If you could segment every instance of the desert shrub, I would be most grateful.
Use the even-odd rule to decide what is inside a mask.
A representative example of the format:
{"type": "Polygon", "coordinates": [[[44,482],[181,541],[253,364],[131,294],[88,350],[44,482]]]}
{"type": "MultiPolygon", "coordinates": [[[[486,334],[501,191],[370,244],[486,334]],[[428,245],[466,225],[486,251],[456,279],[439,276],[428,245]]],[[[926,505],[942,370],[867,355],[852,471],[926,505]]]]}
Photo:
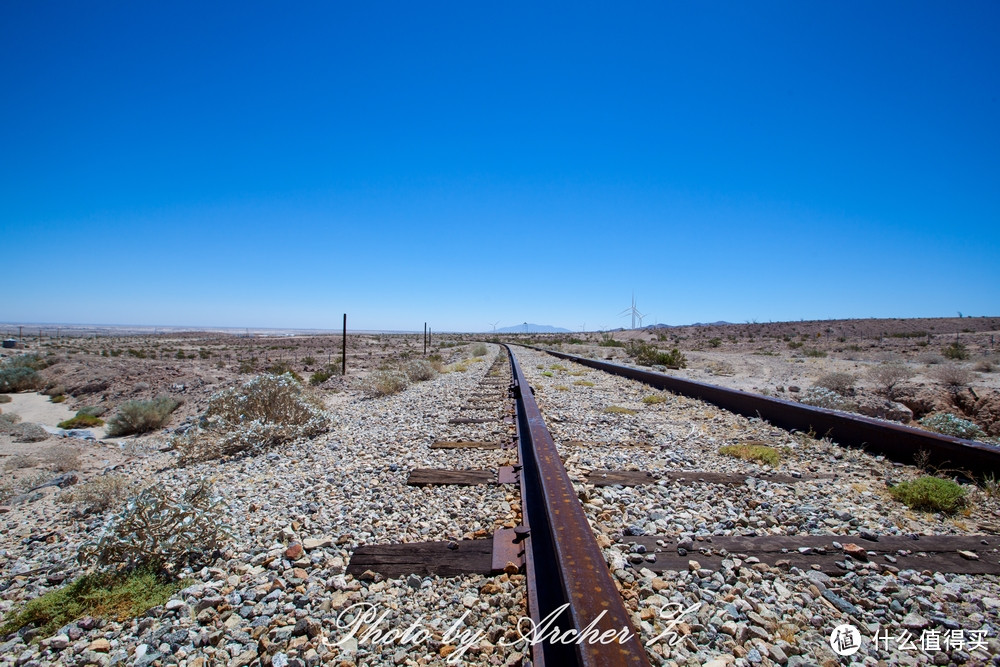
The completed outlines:
{"type": "Polygon", "coordinates": [[[302,386],[287,375],[278,376],[265,374],[253,378],[242,385],[224,390],[212,396],[204,416],[199,425],[171,440],[180,453],[182,464],[245,453],[254,454],[276,445],[320,434],[329,428],[330,420],[318,401],[305,392],[302,386]]]}
{"type": "Polygon", "coordinates": [[[316,358],[310,355],[303,358],[302,361],[303,365],[307,366],[311,366],[316,364],[317,362],[316,358]]]}
{"type": "Polygon", "coordinates": [[[250,374],[256,372],[257,366],[255,359],[248,359],[240,361],[237,372],[240,374],[250,374]]]}
{"type": "Polygon", "coordinates": [[[722,339],[718,337],[714,337],[708,340],[709,347],[716,348],[721,347],[722,339]]]}
{"type": "Polygon", "coordinates": [[[316,386],[321,384],[333,376],[333,373],[327,369],[323,369],[314,372],[310,375],[309,384],[313,386],[316,386]]]}
{"type": "Polygon", "coordinates": [[[484,356],[488,353],[488,349],[486,345],[482,343],[477,343],[472,347],[470,352],[470,356],[475,357],[479,357],[484,356]]]}
{"type": "Polygon", "coordinates": [[[661,393],[659,394],[653,394],[643,397],[642,402],[647,405],[654,404],[659,404],[665,402],[667,399],[666,395],[661,393]]]}
{"type": "Polygon", "coordinates": [[[808,357],[821,358],[827,357],[827,353],[825,351],[814,348],[807,348],[803,350],[803,354],[808,357]]]}
{"type": "Polygon", "coordinates": [[[74,447],[66,446],[59,446],[46,451],[42,457],[43,461],[49,469],[58,472],[66,472],[80,469],[80,460],[81,450],[74,447]]]}
{"type": "Polygon", "coordinates": [[[5,394],[0,394],[0,404],[5,403],[9,403],[12,401],[11,397],[5,394]]]}
{"type": "Polygon", "coordinates": [[[873,382],[890,397],[892,397],[896,386],[902,382],[910,378],[915,374],[912,369],[904,365],[897,363],[884,363],[869,368],[866,374],[869,380],[873,382]]]}
{"type": "Polygon", "coordinates": [[[953,514],[966,505],[966,495],[964,489],[954,481],[930,476],[924,476],[912,481],[904,481],[889,489],[891,496],[895,499],[916,510],[953,514]]]}
{"type": "Polygon", "coordinates": [[[803,343],[801,342],[791,341],[786,345],[791,349],[797,349],[802,347],[803,343]]]}
{"type": "Polygon", "coordinates": [[[606,347],[625,347],[625,344],[621,342],[616,340],[610,335],[602,335],[602,340],[598,344],[599,346],[606,347]]]}
{"type": "Polygon", "coordinates": [[[630,356],[634,357],[637,364],[649,366],[656,365],[662,365],[669,368],[678,369],[686,367],[686,358],[676,347],[669,352],[664,352],[653,345],[640,341],[631,341],[627,347],[627,352],[630,356]]]}
{"type": "Polygon", "coordinates": [[[117,475],[103,475],[77,485],[59,495],[58,500],[63,503],[77,505],[86,512],[102,512],[124,501],[127,496],[131,484],[127,477],[117,475]]]}
{"type": "Polygon", "coordinates": [[[405,373],[409,380],[413,382],[429,380],[434,377],[437,373],[430,362],[422,359],[414,359],[408,361],[401,365],[401,370],[405,373]]]}
{"type": "Polygon", "coordinates": [[[779,462],[780,458],[779,452],[776,448],[765,445],[757,444],[737,444],[733,445],[724,445],[718,449],[720,454],[746,460],[755,460],[772,466],[777,466],[779,462]]]}
{"type": "Polygon", "coordinates": [[[609,406],[604,409],[604,413],[613,414],[636,415],[637,411],[628,408],[612,405],[614,406],[609,406]]]}
{"type": "Polygon", "coordinates": [[[66,401],[67,397],[62,393],[58,393],[51,396],[50,398],[50,402],[58,404],[58,403],[62,403],[66,401]]]}
{"type": "Polygon", "coordinates": [[[925,364],[929,366],[938,364],[943,363],[944,359],[941,355],[934,353],[923,353],[917,357],[917,361],[925,364]]]}
{"type": "MultiPolygon", "coordinates": [[[[989,358],[981,360],[977,362],[974,368],[977,372],[991,373],[996,370],[996,365],[993,359],[989,358]]],[[[2,402],[2,396],[0,396],[0,402],[2,402]]]]}
{"type": "MultiPolygon", "coordinates": [[[[400,371],[392,370],[378,370],[370,373],[363,384],[363,391],[368,395],[372,397],[380,397],[398,393],[404,390],[408,386],[409,381],[406,375],[400,371]]],[[[456,366],[451,370],[460,371],[467,370],[467,366],[460,368],[456,366]]]]}
{"type": "Polygon", "coordinates": [[[975,423],[958,417],[951,413],[935,413],[919,420],[920,424],[929,429],[943,434],[966,439],[980,439],[985,437],[986,433],[975,423]]]}
{"type": "Polygon", "coordinates": [[[49,592],[28,602],[23,608],[11,614],[0,628],[1,637],[28,627],[38,628],[43,636],[52,635],[61,627],[84,616],[98,617],[121,622],[143,614],[150,609],[166,603],[173,594],[185,586],[187,582],[174,580],[149,571],[135,571],[116,573],[90,573],[61,588],[49,592]]]}
{"type": "Polygon", "coordinates": [[[14,362],[21,357],[13,357],[5,361],[0,367],[0,392],[12,392],[31,391],[39,389],[42,384],[42,379],[35,368],[14,362]]]}
{"type": "Polygon", "coordinates": [[[969,358],[969,354],[964,344],[956,341],[942,349],[942,355],[948,359],[957,360],[965,360],[969,358]]]}
{"type": "Polygon", "coordinates": [[[814,386],[805,390],[799,399],[801,403],[827,409],[845,411],[852,411],[856,406],[853,402],[841,395],[837,392],[820,386],[814,386]]]}
{"type": "Polygon", "coordinates": [[[147,433],[161,428],[167,421],[170,415],[181,403],[177,399],[167,396],[163,396],[147,401],[136,400],[124,403],[118,407],[118,411],[108,422],[107,434],[111,437],[147,433]]]}
{"type": "Polygon", "coordinates": [[[953,363],[949,363],[940,366],[934,369],[931,374],[935,379],[944,384],[951,387],[958,387],[965,386],[971,383],[975,377],[975,373],[971,370],[953,363]]]}
{"type": "Polygon", "coordinates": [[[103,426],[104,421],[98,417],[85,413],[81,410],[73,417],[58,423],[58,427],[64,429],[76,429],[103,426]]]}
{"type": "Polygon", "coordinates": [[[857,380],[856,376],[850,373],[844,372],[832,372],[822,376],[815,381],[814,386],[825,388],[843,396],[849,395],[852,391],[857,380]]]}
{"type": "Polygon", "coordinates": [[[77,557],[79,563],[91,563],[101,570],[120,571],[133,571],[142,569],[175,571],[185,565],[206,559],[217,549],[228,528],[223,522],[223,503],[221,498],[213,496],[210,484],[201,480],[182,494],[176,495],[160,484],[151,486],[128,500],[121,512],[113,516],[97,536],[81,545],[77,557]]]}

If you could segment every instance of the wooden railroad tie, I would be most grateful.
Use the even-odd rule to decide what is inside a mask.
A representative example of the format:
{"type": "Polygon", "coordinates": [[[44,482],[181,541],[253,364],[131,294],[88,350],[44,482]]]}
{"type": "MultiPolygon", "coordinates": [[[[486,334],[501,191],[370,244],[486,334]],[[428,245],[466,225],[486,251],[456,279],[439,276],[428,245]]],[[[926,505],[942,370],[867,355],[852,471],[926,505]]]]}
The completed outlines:
{"type": "Polygon", "coordinates": [[[633,486],[656,483],[662,480],[688,484],[703,483],[734,485],[744,485],[748,479],[752,478],[774,483],[791,484],[803,481],[826,479],[834,479],[833,475],[816,475],[802,474],[797,476],[781,474],[762,474],[756,475],[721,473],[702,471],[676,471],[661,473],[655,473],[644,471],[610,470],[593,470],[584,477],[583,481],[598,486],[610,486],[614,485],[633,486]]]}
{"type": "Polygon", "coordinates": [[[358,546],[353,554],[345,572],[361,579],[368,572],[381,574],[390,578],[402,577],[411,574],[421,575],[452,576],[471,574],[487,575],[505,573],[512,574],[522,571],[524,564],[523,540],[516,530],[503,528],[496,531],[492,537],[483,539],[358,546]]]}
{"type": "Polygon", "coordinates": [[[513,466],[503,466],[495,471],[479,469],[469,470],[427,469],[414,469],[410,473],[407,480],[408,485],[416,486],[437,485],[462,485],[467,486],[487,484],[509,484],[518,482],[518,477],[513,466]]]}
{"type": "Polygon", "coordinates": [[[701,568],[719,570],[724,559],[753,557],[765,564],[785,569],[797,567],[804,571],[818,569],[828,575],[844,575],[851,569],[844,564],[848,560],[856,568],[868,563],[883,569],[887,567],[961,574],[1000,574],[1000,537],[989,535],[940,535],[918,536],[918,540],[908,536],[880,536],[874,541],[855,535],[819,535],[769,536],[713,536],[702,541],[695,541],[692,549],[682,556],[678,551],[675,537],[641,536],[622,538],[628,543],[640,544],[656,556],[655,562],[645,562],[635,565],[657,572],[668,570],[687,570],[691,561],[696,561],[701,568]],[[658,540],[666,543],[665,547],[658,546],[658,540]]]}

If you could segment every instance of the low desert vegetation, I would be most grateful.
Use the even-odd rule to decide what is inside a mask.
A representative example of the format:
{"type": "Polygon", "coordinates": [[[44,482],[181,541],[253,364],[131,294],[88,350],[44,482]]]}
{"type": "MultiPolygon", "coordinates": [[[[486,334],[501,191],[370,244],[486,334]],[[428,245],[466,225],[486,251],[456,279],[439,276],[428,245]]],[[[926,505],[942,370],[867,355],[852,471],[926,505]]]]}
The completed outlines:
{"type": "Polygon", "coordinates": [[[619,406],[612,405],[605,408],[603,412],[610,414],[636,415],[637,411],[635,410],[619,406]]]}
{"type": "Polygon", "coordinates": [[[663,394],[654,394],[643,397],[642,402],[647,405],[664,403],[668,398],[663,394]]]}
{"type": "Polygon", "coordinates": [[[10,396],[5,394],[0,394],[0,404],[13,402],[10,396]]]}
{"type": "Polygon", "coordinates": [[[29,627],[39,629],[42,637],[54,634],[59,628],[79,618],[86,616],[122,621],[139,616],[152,608],[166,603],[173,594],[185,586],[187,582],[170,580],[150,571],[132,571],[134,572],[111,573],[98,572],[85,575],[75,580],[70,584],[30,601],[21,609],[12,613],[0,628],[0,637],[29,627]]]}
{"type": "Polygon", "coordinates": [[[953,360],[967,360],[969,357],[969,353],[965,345],[956,341],[942,349],[942,354],[945,358],[953,360]]]}
{"type": "Polygon", "coordinates": [[[470,351],[470,357],[483,357],[488,353],[488,349],[486,345],[482,343],[478,343],[473,345],[470,351]]]}
{"type": "Polygon", "coordinates": [[[339,360],[338,362],[329,364],[323,368],[316,371],[311,374],[309,380],[309,384],[313,386],[317,386],[325,382],[330,378],[334,376],[341,375],[342,369],[342,364],[339,360]]]}
{"type": "Polygon", "coordinates": [[[802,394],[799,402],[809,405],[826,409],[842,411],[853,411],[858,407],[854,402],[835,391],[824,387],[816,385],[808,388],[802,394]]]}
{"type": "Polygon", "coordinates": [[[595,383],[585,380],[579,380],[573,382],[574,385],[584,387],[591,387],[595,386],[595,383]]]}
{"type": "Polygon", "coordinates": [[[732,445],[725,445],[719,448],[720,454],[746,460],[756,461],[767,464],[773,467],[777,466],[780,460],[780,453],[776,448],[760,444],[734,444],[732,445]]]}
{"type": "Polygon", "coordinates": [[[967,500],[965,490],[954,481],[931,476],[924,476],[914,480],[902,482],[890,488],[889,493],[896,500],[917,511],[938,512],[949,514],[953,514],[965,507],[967,500]]]}
{"type": "Polygon", "coordinates": [[[126,476],[108,474],[99,476],[75,486],[56,497],[60,502],[72,505],[84,513],[93,512],[103,512],[125,502],[132,484],[126,476]]]}
{"type": "Polygon", "coordinates": [[[180,452],[181,464],[242,454],[256,454],[276,445],[318,435],[328,429],[330,420],[319,401],[289,376],[264,374],[253,378],[239,386],[223,390],[210,398],[207,410],[198,425],[172,440],[174,447],[180,452]]]}
{"type": "Polygon", "coordinates": [[[953,363],[949,363],[938,366],[931,371],[931,374],[936,380],[949,387],[956,388],[969,385],[975,378],[975,372],[968,368],[953,363]]]}
{"type": "Polygon", "coordinates": [[[0,365],[0,392],[7,393],[38,390],[43,386],[43,379],[37,372],[46,368],[50,365],[48,361],[36,354],[25,354],[5,359],[0,365]]]}
{"type": "Polygon", "coordinates": [[[986,433],[975,423],[958,417],[951,413],[935,413],[920,419],[919,423],[926,428],[942,434],[965,439],[982,439],[986,437],[986,433]]]}
{"type": "Polygon", "coordinates": [[[151,400],[141,400],[129,401],[119,406],[117,412],[108,422],[107,435],[111,437],[148,433],[162,428],[168,420],[171,413],[182,403],[178,400],[168,396],[161,396],[151,400]]]}
{"type": "Polygon", "coordinates": [[[876,384],[881,391],[889,398],[893,398],[895,394],[895,390],[898,385],[912,377],[916,373],[910,368],[900,363],[891,362],[889,363],[883,363],[869,368],[866,374],[869,380],[876,384]]]}
{"type": "Polygon", "coordinates": [[[631,341],[627,347],[627,353],[634,358],[637,364],[646,366],[661,365],[673,369],[687,368],[687,358],[675,347],[669,352],[664,352],[654,345],[641,341],[631,341]]]}
{"type": "Polygon", "coordinates": [[[78,429],[103,426],[105,422],[95,415],[79,410],[75,416],[71,418],[58,423],[58,427],[64,429],[78,429]]]}
{"type": "Polygon", "coordinates": [[[851,373],[843,372],[832,372],[823,375],[815,381],[814,386],[825,388],[842,396],[847,396],[851,394],[857,381],[857,377],[851,373]]]}

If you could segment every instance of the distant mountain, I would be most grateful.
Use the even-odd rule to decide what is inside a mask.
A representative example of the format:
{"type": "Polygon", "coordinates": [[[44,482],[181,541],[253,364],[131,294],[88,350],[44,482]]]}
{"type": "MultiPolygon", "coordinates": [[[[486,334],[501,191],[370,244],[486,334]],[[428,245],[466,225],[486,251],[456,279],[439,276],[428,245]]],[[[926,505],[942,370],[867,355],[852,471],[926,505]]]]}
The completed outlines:
{"type": "Polygon", "coordinates": [[[567,329],[545,325],[530,324],[526,322],[522,324],[498,329],[497,328],[496,333],[571,333],[567,329]]]}
{"type": "Polygon", "coordinates": [[[704,323],[698,322],[688,325],[670,325],[659,323],[642,327],[645,329],[678,328],[685,326],[719,326],[733,324],[726,321],[716,321],[718,322],[704,323]]]}

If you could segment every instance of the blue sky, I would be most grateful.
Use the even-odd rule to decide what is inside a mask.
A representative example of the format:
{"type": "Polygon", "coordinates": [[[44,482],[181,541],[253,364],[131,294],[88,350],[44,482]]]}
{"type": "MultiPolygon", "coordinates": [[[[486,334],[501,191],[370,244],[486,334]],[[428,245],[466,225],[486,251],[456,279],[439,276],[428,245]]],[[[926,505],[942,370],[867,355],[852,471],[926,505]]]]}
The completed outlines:
{"type": "Polygon", "coordinates": [[[633,289],[641,311],[663,323],[1000,314],[1000,5],[995,2],[632,3],[617,7],[588,3],[136,3],[32,1],[0,3],[0,233],[5,251],[0,321],[335,328],[346,311],[354,328],[480,330],[528,321],[576,329],[621,326],[633,289]]]}

